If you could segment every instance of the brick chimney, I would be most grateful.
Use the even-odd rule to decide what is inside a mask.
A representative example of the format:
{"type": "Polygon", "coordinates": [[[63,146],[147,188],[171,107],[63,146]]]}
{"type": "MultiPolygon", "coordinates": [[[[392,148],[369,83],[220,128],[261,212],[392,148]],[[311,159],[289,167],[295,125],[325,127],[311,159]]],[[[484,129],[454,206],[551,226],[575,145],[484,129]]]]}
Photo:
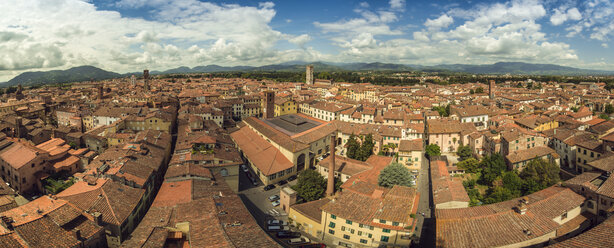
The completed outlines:
{"type": "Polygon", "coordinates": [[[335,160],[336,135],[331,135],[330,152],[331,159],[330,161],[327,182],[327,188],[326,192],[327,196],[333,196],[334,192],[334,188],[335,184],[334,180],[335,160]]]}

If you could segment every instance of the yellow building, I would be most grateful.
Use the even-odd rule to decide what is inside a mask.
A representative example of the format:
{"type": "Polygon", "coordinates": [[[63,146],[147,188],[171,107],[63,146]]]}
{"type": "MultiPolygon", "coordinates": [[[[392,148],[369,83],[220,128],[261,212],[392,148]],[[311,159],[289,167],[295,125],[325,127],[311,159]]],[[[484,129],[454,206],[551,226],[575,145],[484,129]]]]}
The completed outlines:
{"type": "Polygon", "coordinates": [[[285,98],[277,98],[275,99],[274,110],[274,115],[275,117],[289,114],[296,114],[297,112],[297,106],[295,101],[291,99],[285,98]]]}
{"type": "Polygon", "coordinates": [[[170,115],[159,112],[155,112],[149,114],[145,116],[131,116],[125,119],[126,128],[136,131],[149,130],[158,130],[165,131],[170,133],[172,126],[172,118],[170,115]]]}
{"type": "Polygon", "coordinates": [[[416,139],[414,140],[402,140],[400,141],[398,157],[398,162],[404,165],[411,171],[416,171],[420,169],[422,163],[423,151],[423,139],[416,139]]]}
{"type": "Polygon", "coordinates": [[[315,237],[321,238],[323,234],[323,227],[321,223],[322,217],[322,212],[319,208],[331,201],[327,197],[319,200],[309,202],[301,204],[294,205],[289,208],[288,218],[292,220],[292,225],[297,226],[299,230],[308,234],[315,237]]]}
{"type": "MultiPolygon", "coordinates": [[[[413,188],[401,186],[395,186],[388,191],[373,187],[371,192],[361,192],[353,191],[352,187],[344,188],[343,192],[337,195],[328,203],[322,206],[321,222],[323,227],[323,239],[325,243],[346,247],[378,247],[399,246],[406,247],[410,245],[416,222],[415,216],[417,209],[418,195],[413,188]]],[[[356,184],[364,184],[363,181],[356,184]]]]}
{"type": "Polygon", "coordinates": [[[556,128],[560,127],[559,126],[559,122],[551,118],[543,116],[528,116],[530,117],[521,118],[513,120],[520,126],[537,132],[540,132],[556,128]]]}

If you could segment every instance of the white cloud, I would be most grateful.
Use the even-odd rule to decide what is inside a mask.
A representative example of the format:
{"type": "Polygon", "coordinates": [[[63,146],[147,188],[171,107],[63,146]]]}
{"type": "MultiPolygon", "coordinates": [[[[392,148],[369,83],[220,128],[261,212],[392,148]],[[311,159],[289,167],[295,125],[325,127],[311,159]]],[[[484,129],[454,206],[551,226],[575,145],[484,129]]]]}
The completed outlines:
{"type": "MultiPolygon", "coordinates": [[[[378,61],[400,63],[435,64],[444,63],[471,63],[476,64],[491,63],[501,61],[521,61],[541,63],[557,63],[561,64],[578,63],[579,59],[575,51],[568,44],[548,40],[537,21],[546,16],[545,8],[540,2],[528,0],[513,0],[509,2],[480,5],[470,9],[453,9],[435,19],[426,19],[422,30],[413,32],[411,37],[401,37],[389,40],[369,34],[358,33],[349,36],[339,31],[334,41],[343,49],[339,56],[333,58],[342,61],[378,61]]],[[[394,21],[385,24],[393,25],[394,21]]]]}
{"type": "Polygon", "coordinates": [[[284,34],[271,28],[270,23],[276,13],[273,2],[264,2],[255,7],[201,2],[197,0],[122,0],[116,3],[117,8],[151,8],[150,14],[158,20],[124,17],[115,11],[104,11],[88,1],[74,0],[34,0],[32,1],[0,1],[0,8],[4,13],[0,21],[0,61],[0,81],[8,80],[17,73],[27,70],[42,69],[61,69],[87,64],[119,72],[138,71],[145,67],[159,70],[182,66],[193,66],[211,64],[231,65],[246,64],[259,65],[279,62],[285,58],[297,60],[321,57],[317,51],[301,48],[311,38],[307,35],[293,36],[284,34]],[[277,50],[274,45],[281,40],[287,40],[297,45],[302,49],[277,50]]]}
{"type": "Polygon", "coordinates": [[[565,10],[563,7],[563,9],[559,8],[554,10],[554,14],[551,16],[550,21],[554,26],[559,25],[567,21],[568,20],[577,20],[575,21],[582,19],[582,15],[576,7],[565,10]]]}
{"type": "Polygon", "coordinates": [[[309,42],[312,38],[308,35],[307,34],[304,34],[294,37],[288,39],[288,41],[302,48],[304,47],[305,43],[309,42]]]}
{"type": "Polygon", "coordinates": [[[439,17],[433,20],[429,19],[428,18],[424,24],[428,29],[434,29],[434,30],[448,27],[450,25],[454,22],[453,18],[447,15],[448,14],[444,14],[439,17]]]}
{"type": "Polygon", "coordinates": [[[389,3],[391,8],[397,10],[404,10],[405,6],[405,0],[390,0],[389,3]]]}

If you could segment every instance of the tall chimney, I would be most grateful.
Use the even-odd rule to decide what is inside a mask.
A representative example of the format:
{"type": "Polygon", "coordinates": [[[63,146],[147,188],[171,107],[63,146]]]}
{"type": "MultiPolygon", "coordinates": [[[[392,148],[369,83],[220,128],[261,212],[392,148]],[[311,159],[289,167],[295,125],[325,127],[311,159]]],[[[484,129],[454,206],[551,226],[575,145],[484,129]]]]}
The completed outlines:
{"type": "Polygon", "coordinates": [[[336,135],[331,135],[330,152],[331,159],[328,170],[329,169],[327,181],[327,188],[326,192],[327,196],[332,196],[334,193],[334,188],[335,184],[334,180],[335,160],[336,135]]]}

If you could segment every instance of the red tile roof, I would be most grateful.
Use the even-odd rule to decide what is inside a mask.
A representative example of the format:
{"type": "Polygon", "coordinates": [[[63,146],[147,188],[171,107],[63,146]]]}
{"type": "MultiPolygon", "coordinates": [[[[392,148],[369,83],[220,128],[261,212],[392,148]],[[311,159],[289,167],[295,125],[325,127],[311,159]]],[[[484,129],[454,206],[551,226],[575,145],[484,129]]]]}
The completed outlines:
{"type": "Polygon", "coordinates": [[[265,175],[271,175],[280,171],[291,168],[295,165],[284,156],[280,150],[275,147],[247,126],[245,126],[230,135],[232,138],[243,153],[252,163],[255,166],[265,175]]]}

